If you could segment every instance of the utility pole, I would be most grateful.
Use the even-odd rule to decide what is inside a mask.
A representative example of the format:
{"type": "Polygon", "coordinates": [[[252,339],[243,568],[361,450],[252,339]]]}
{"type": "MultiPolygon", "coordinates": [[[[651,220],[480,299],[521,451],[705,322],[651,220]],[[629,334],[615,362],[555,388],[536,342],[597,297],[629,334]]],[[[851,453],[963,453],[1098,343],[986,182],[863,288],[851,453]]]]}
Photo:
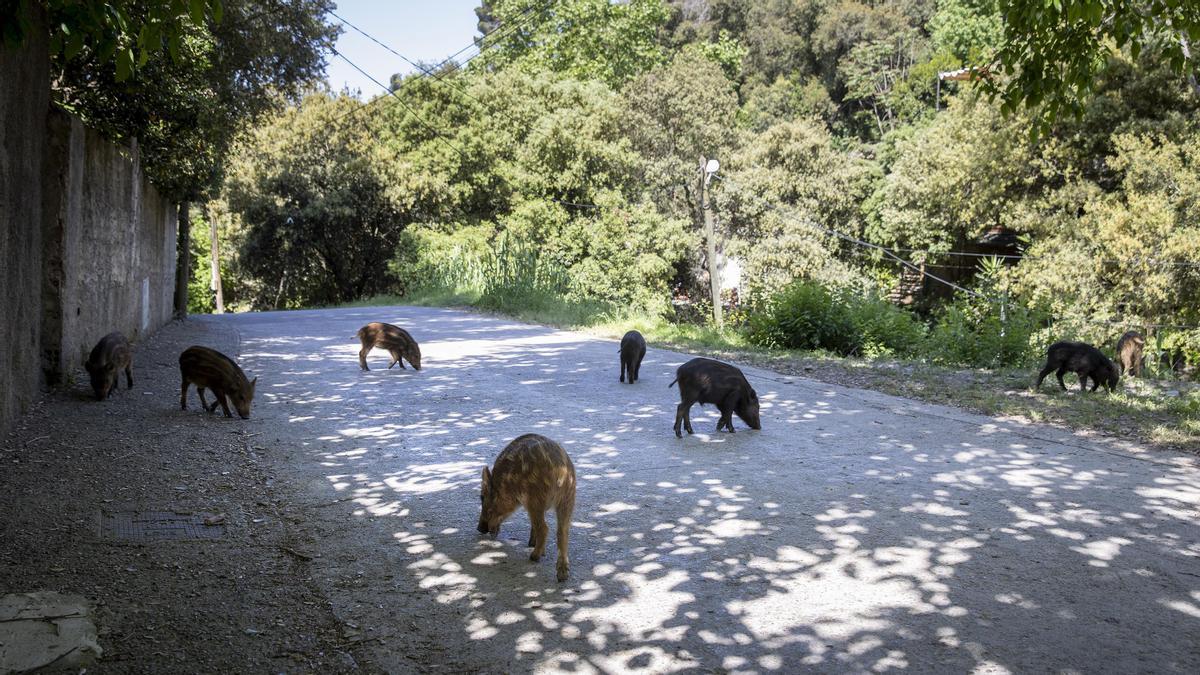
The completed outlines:
{"type": "Polygon", "coordinates": [[[223,293],[219,269],[219,247],[216,209],[210,203],[208,211],[210,229],[211,249],[211,289],[215,291],[216,313],[224,313],[223,293]]]}
{"type": "Polygon", "coordinates": [[[719,162],[715,159],[708,159],[702,156],[700,160],[700,187],[699,191],[701,208],[703,216],[707,243],[707,255],[713,310],[713,317],[715,325],[719,328],[723,328],[723,311],[721,299],[720,267],[717,256],[716,236],[708,188],[711,178],[719,169],[719,162]]]}

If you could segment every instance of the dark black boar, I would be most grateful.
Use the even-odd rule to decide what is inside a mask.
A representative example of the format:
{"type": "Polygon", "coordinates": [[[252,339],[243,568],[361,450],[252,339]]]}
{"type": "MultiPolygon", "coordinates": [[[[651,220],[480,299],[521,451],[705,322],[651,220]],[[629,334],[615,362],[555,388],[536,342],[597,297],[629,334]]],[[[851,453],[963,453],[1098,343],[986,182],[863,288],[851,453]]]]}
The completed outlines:
{"type": "Polygon", "coordinates": [[[118,387],[118,376],[120,371],[124,371],[129,389],[133,387],[131,349],[125,336],[119,332],[112,332],[101,339],[95,346],[85,364],[85,368],[89,374],[92,387],[98,400],[103,400],[112,395],[118,387]]]}
{"type": "Polygon", "coordinates": [[[1144,360],[1143,351],[1145,344],[1145,337],[1137,331],[1128,331],[1122,335],[1117,344],[1116,353],[1120,370],[1120,374],[1124,375],[1128,373],[1133,376],[1141,377],[1144,360]]]}
{"type": "Polygon", "coordinates": [[[367,354],[375,347],[380,347],[388,351],[392,359],[388,366],[388,370],[398,363],[402,369],[405,368],[402,358],[408,360],[415,370],[421,370],[421,355],[419,345],[406,330],[390,324],[379,322],[372,322],[360,328],[357,334],[362,346],[359,355],[360,366],[363,371],[369,370],[366,360],[367,354]]]}
{"type": "Polygon", "coordinates": [[[734,366],[706,358],[694,358],[677,369],[677,378],[669,386],[679,383],[680,387],[681,401],[677,408],[674,430],[677,437],[681,437],[681,422],[689,434],[694,433],[690,421],[690,407],[698,402],[702,405],[707,403],[716,404],[722,413],[716,429],[719,433],[724,427],[733,434],[732,414],[736,414],[753,429],[761,429],[758,396],[740,370],[734,366]]]}
{"type": "Polygon", "coordinates": [[[232,359],[217,351],[203,346],[192,346],[185,350],[178,359],[182,378],[181,409],[187,410],[186,396],[189,385],[194,383],[203,408],[211,414],[220,403],[226,417],[232,417],[226,398],[232,402],[240,417],[246,420],[249,416],[257,380],[248,380],[241,368],[232,359]],[[216,400],[210,405],[206,402],[204,394],[206,388],[212,389],[216,400]]]}
{"type": "Polygon", "coordinates": [[[1119,372],[1117,366],[1101,352],[1094,347],[1085,343],[1064,341],[1052,344],[1048,349],[1047,362],[1039,374],[1037,389],[1050,372],[1057,370],[1056,375],[1062,389],[1067,390],[1062,376],[1068,371],[1078,373],[1082,391],[1086,391],[1087,381],[1090,377],[1093,382],[1091,391],[1095,392],[1098,387],[1103,384],[1109,392],[1114,391],[1119,381],[1119,372]]]}
{"type": "Polygon", "coordinates": [[[619,349],[621,370],[620,382],[625,382],[627,373],[629,383],[635,383],[639,377],[640,365],[646,353],[646,344],[642,335],[637,330],[630,330],[622,338],[619,349]]]}

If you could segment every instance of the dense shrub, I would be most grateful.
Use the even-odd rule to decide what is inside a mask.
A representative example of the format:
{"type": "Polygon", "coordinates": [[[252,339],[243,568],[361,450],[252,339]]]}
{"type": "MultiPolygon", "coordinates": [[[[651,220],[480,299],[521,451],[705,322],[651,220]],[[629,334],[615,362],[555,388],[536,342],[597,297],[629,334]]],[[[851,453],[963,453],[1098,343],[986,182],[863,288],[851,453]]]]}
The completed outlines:
{"type": "Polygon", "coordinates": [[[961,294],[938,311],[929,341],[931,361],[952,365],[987,367],[1028,365],[1041,357],[1051,337],[1043,330],[1044,314],[1010,300],[1006,291],[1013,271],[994,258],[981,259],[975,294],[961,294]]]}
{"type": "Polygon", "coordinates": [[[800,281],[790,285],[773,297],[765,308],[750,315],[747,324],[748,337],[752,343],[772,348],[821,349],[842,355],[861,355],[869,357],[914,355],[920,351],[925,335],[925,328],[918,319],[906,311],[874,296],[858,296],[845,292],[835,293],[814,282],[800,281]]]}

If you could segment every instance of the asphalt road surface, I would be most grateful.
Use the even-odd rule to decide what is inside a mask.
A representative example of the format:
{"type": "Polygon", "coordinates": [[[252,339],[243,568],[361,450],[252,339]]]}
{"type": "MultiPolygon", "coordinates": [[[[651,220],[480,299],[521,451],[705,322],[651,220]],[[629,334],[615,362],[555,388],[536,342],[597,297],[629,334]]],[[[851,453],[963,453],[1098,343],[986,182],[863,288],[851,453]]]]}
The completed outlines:
{"type": "Polygon", "coordinates": [[[711,406],[693,408],[694,436],[677,439],[671,430],[679,391],[667,386],[688,356],[651,348],[636,385],[619,384],[617,342],[455,310],[393,307],[214,316],[240,333],[242,365],[260,380],[252,419],[227,421],[257,435],[279,481],[294,486],[290,518],[312,573],[354,641],[360,667],[392,671],[745,672],[1200,672],[1200,474],[1195,456],[1124,449],[1045,427],[1024,425],[744,367],[762,402],[762,432],[735,419],[736,434],[714,433],[718,412],[711,406]],[[552,540],[541,563],[527,560],[528,518],[519,510],[494,541],[477,533],[480,472],[511,439],[531,431],[559,440],[574,460],[578,478],[569,582],[556,583],[552,540]],[[356,329],[376,319],[406,327],[422,346],[423,370],[386,370],[386,353],[372,352],[370,373],[358,370],[356,329]]]}

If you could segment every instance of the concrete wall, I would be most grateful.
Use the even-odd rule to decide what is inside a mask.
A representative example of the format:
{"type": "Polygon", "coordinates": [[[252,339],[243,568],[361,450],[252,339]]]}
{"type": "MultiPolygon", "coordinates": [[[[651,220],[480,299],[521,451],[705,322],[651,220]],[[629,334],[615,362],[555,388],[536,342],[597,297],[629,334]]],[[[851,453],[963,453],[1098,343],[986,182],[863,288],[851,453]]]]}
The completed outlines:
{"type": "Polygon", "coordinates": [[[4,290],[0,295],[0,436],[29,405],[43,383],[72,382],[84,377],[81,367],[96,340],[117,329],[134,342],[172,319],[176,262],[176,210],[143,178],[136,143],[129,147],[113,145],[69,115],[51,108],[46,32],[35,28],[30,39],[20,49],[0,49],[0,270],[4,290]]]}
{"type": "Polygon", "coordinates": [[[26,409],[38,392],[41,348],[40,320],[42,289],[42,206],[41,175],[46,140],[45,127],[46,112],[49,106],[49,59],[44,32],[35,32],[20,50],[0,48],[0,282],[3,286],[0,292],[0,433],[4,432],[14,418],[26,409]]]}
{"type": "Polygon", "coordinates": [[[78,371],[94,344],[107,333],[120,330],[133,342],[172,319],[176,256],[176,212],[142,176],[136,144],[123,148],[109,143],[75,119],[55,110],[49,117],[52,141],[49,148],[47,184],[64,186],[53,205],[47,204],[46,242],[46,284],[57,297],[47,297],[43,335],[46,376],[50,382],[78,371]],[[55,255],[60,254],[63,264],[55,265],[55,255]]]}

